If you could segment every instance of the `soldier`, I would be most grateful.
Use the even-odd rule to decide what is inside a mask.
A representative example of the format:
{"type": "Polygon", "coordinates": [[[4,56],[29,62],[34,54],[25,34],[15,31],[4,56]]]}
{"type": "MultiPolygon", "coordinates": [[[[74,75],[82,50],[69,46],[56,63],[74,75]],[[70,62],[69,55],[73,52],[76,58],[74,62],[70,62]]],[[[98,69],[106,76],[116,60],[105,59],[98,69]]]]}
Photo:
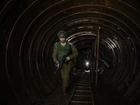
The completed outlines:
{"type": "Polygon", "coordinates": [[[64,31],[59,31],[57,34],[57,35],[59,39],[59,41],[54,44],[53,53],[53,60],[57,67],[59,68],[60,67],[60,63],[64,58],[62,57],[65,57],[65,61],[61,68],[60,72],[61,74],[62,84],[64,95],[66,94],[66,91],[69,85],[70,74],[71,70],[74,65],[74,62],[78,54],[78,52],[76,48],[70,43],[66,40],[67,33],[64,31]]]}

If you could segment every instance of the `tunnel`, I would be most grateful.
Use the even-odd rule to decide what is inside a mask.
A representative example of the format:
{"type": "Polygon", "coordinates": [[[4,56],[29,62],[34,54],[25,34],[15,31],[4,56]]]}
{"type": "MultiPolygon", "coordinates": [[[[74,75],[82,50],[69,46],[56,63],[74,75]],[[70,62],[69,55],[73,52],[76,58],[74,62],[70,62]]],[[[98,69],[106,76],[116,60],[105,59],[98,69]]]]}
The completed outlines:
{"type": "MultiPolygon", "coordinates": [[[[75,79],[79,77],[86,69],[90,69],[90,74],[82,78],[83,79],[89,78],[86,82],[90,82],[92,97],[94,101],[93,105],[140,105],[140,68],[139,61],[140,55],[139,51],[140,47],[140,16],[139,7],[140,5],[138,0],[3,0],[0,4],[0,19],[1,53],[1,71],[0,75],[1,85],[1,105],[62,105],[64,104],[54,101],[51,104],[47,99],[60,97],[57,93],[53,93],[60,87],[60,82],[57,75],[53,74],[56,69],[52,59],[53,44],[57,41],[57,32],[60,30],[64,30],[69,33],[67,39],[70,42],[78,49],[78,58],[77,58],[75,79]],[[98,70],[95,70],[95,66],[93,63],[97,57],[98,55],[98,70]],[[85,62],[89,60],[89,68],[85,68],[85,62]]],[[[70,104],[68,101],[66,105],[88,105],[88,103],[82,104],[70,104]]],[[[60,96],[62,100],[65,98],[60,96]]]]}

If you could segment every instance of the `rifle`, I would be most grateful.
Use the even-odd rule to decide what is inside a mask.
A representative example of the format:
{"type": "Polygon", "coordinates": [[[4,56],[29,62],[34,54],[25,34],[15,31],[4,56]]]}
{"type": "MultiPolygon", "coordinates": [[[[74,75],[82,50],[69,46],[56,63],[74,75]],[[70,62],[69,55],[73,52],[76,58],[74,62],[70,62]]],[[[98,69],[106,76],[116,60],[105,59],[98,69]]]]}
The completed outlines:
{"type": "Polygon", "coordinates": [[[64,55],[59,63],[59,67],[56,69],[55,74],[60,70],[61,70],[63,66],[66,61],[66,59],[67,55],[64,55]]]}

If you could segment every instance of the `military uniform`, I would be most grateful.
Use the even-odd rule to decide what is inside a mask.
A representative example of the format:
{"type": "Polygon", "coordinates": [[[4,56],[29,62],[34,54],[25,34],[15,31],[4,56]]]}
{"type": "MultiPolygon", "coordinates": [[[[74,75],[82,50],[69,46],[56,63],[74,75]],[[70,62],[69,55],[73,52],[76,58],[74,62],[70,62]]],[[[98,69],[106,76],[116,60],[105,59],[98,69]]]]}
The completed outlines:
{"type": "Polygon", "coordinates": [[[64,91],[65,89],[66,91],[66,89],[69,85],[70,74],[71,70],[74,65],[74,62],[78,54],[78,51],[77,50],[73,45],[66,41],[66,44],[64,46],[60,44],[62,43],[60,42],[61,41],[57,42],[54,44],[53,53],[53,61],[56,63],[60,62],[62,60],[63,56],[69,56],[70,60],[69,61],[64,63],[61,70],[60,69],[62,81],[64,91]]]}

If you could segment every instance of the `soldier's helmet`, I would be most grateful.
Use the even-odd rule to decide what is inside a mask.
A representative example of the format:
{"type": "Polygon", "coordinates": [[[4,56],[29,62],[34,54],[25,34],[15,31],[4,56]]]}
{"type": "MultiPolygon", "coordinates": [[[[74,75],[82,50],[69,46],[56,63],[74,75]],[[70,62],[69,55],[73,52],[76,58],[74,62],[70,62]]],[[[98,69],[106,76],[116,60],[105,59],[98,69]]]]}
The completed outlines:
{"type": "Polygon", "coordinates": [[[59,38],[62,37],[67,37],[67,32],[62,30],[58,32],[57,35],[59,38]]]}

